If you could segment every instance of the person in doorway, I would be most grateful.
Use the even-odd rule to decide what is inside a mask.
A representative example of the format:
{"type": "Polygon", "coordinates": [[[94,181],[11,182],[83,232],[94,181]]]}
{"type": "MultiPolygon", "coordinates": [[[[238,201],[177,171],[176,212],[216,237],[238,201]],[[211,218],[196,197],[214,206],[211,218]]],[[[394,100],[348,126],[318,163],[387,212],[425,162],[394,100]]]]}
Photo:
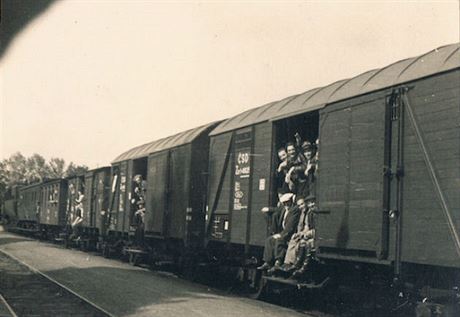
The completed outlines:
{"type": "Polygon", "coordinates": [[[276,181],[277,187],[278,199],[280,199],[282,195],[289,192],[288,184],[285,182],[288,166],[286,149],[283,147],[278,150],[278,157],[280,161],[280,162],[276,171],[276,181]]]}
{"type": "Polygon", "coordinates": [[[300,269],[307,254],[311,254],[314,250],[315,228],[314,216],[316,211],[315,202],[315,197],[311,195],[306,198],[300,197],[297,201],[297,205],[301,213],[296,232],[292,236],[289,242],[286,254],[284,261],[283,270],[289,272],[300,269]]]}
{"type": "Polygon", "coordinates": [[[144,242],[144,233],[145,213],[145,206],[143,202],[138,203],[138,208],[134,215],[134,224],[136,228],[134,237],[135,239],[135,244],[138,246],[142,246],[144,242]]]}
{"type": "Polygon", "coordinates": [[[287,193],[280,197],[280,202],[282,205],[273,209],[266,207],[262,209],[262,212],[266,213],[272,222],[272,233],[265,241],[263,259],[265,263],[257,268],[259,270],[267,270],[268,273],[272,273],[278,269],[280,269],[284,259],[287,245],[287,243],[290,239],[295,229],[299,219],[299,209],[295,206],[293,206],[293,193],[287,193]]]}
{"type": "Polygon", "coordinates": [[[298,229],[302,229],[301,230],[299,235],[300,237],[298,250],[296,256],[296,261],[294,264],[295,270],[291,277],[291,278],[296,279],[303,277],[308,270],[315,258],[315,236],[316,232],[315,227],[315,215],[317,211],[316,202],[315,196],[311,195],[306,198],[307,207],[307,211],[304,218],[300,220],[298,229]]]}
{"type": "Polygon", "coordinates": [[[303,194],[308,195],[314,195],[316,194],[315,190],[316,186],[317,170],[317,164],[318,162],[316,154],[317,153],[316,149],[316,143],[309,143],[307,140],[302,146],[303,154],[306,160],[306,168],[304,172],[307,182],[307,187],[303,194]]]}
{"type": "Polygon", "coordinates": [[[81,190],[78,190],[77,198],[75,201],[76,205],[75,208],[75,216],[71,224],[72,232],[71,239],[75,238],[78,240],[81,238],[80,235],[81,234],[80,229],[82,225],[83,219],[83,204],[84,198],[83,189],[79,189],[81,190]]]}
{"type": "Polygon", "coordinates": [[[133,181],[133,196],[131,200],[131,202],[134,206],[138,206],[140,202],[145,203],[146,182],[147,181],[143,180],[142,175],[138,174],[134,176],[133,181]]]}
{"type": "Polygon", "coordinates": [[[305,187],[306,179],[305,175],[306,163],[305,158],[299,153],[297,153],[296,146],[292,143],[288,143],[286,149],[287,147],[288,159],[288,171],[286,174],[286,178],[285,180],[289,187],[290,191],[294,193],[298,196],[302,194],[305,187]]]}

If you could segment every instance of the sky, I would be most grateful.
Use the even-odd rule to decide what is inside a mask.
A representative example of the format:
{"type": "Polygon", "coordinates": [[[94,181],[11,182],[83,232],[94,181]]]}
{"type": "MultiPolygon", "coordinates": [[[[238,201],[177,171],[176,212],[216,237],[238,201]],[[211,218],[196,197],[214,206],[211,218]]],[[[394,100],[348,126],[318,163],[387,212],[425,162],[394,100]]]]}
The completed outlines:
{"type": "Polygon", "coordinates": [[[18,151],[26,155],[38,153],[48,159],[58,157],[94,168],[108,165],[116,156],[133,147],[217,120],[225,119],[252,108],[362,73],[368,70],[383,67],[398,60],[419,55],[443,45],[459,42],[459,5],[458,1],[268,1],[216,1],[64,0],[54,4],[50,9],[29,24],[16,38],[0,62],[0,160],[18,151]]]}

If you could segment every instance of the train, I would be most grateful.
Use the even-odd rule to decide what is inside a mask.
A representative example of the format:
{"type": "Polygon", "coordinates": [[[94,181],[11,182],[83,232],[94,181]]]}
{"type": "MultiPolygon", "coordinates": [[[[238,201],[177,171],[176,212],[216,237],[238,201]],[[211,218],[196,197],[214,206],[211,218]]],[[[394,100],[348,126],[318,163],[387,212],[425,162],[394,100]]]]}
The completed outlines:
{"type": "Polygon", "coordinates": [[[350,285],[356,288],[388,288],[394,295],[394,309],[411,307],[419,316],[453,316],[458,313],[460,300],[460,126],[460,43],[455,43],[359,75],[257,107],[222,121],[214,122],[130,149],[114,159],[110,167],[99,168],[71,178],[54,180],[19,188],[9,201],[9,210],[14,205],[18,228],[25,232],[31,231],[48,238],[67,240],[76,189],[84,192],[85,200],[82,230],[78,243],[98,249],[105,255],[120,253],[127,255],[133,264],[145,261],[155,265],[171,264],[190,276],[212,271],[232,278],[247,286],[258,297],[270,288],[291,286],[300,289],[320,289],[341,285],[350,285]],[[297,133],[307,140],[319,140],[318,174],[316,188],[317,214],[315,243],[317,263],[314,267],[313,278],[307,282],[266,275],[256,269],[260,265],[268,228],[261,208],[278,204],[274,172],[278,163],[277,151],[297,133]],[[135,244],[135,185],[132,180],[138,174],[145,182],[145,213],[142,246],[135,244]]]}

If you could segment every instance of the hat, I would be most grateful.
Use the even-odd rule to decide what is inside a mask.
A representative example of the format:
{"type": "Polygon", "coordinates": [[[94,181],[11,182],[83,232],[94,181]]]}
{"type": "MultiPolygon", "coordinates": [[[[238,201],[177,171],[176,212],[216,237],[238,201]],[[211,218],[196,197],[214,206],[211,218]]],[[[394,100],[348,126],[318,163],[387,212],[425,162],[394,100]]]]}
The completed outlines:
{"type": "Polygon", "coordinates": [[[286,193],[282,195],[279,200],[280,200],[281,203],[287,202],[292,199],[292,197],[295,195],[291,193],[286,193]]]}
{"type": "Polygon", "coordinates": [[[302,146],[301,146],[303,151],[312,150],[316,147],[315,146],[309,142],[308,141],[304,141],[302,144],[302,146]]]}
{"type": "Polygon", "coordinates": [[[305,199],[305,201],[316,200],[316,199],[315,195],[312,194],[308,195],[305,199]]]}

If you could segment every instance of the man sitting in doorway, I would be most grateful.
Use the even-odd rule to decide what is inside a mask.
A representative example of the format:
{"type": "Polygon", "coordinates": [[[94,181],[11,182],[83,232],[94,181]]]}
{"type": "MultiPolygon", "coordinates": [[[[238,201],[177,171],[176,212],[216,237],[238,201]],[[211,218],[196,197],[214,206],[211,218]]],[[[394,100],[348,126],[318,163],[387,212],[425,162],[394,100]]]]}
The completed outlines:
{"type": "Polygon", "coordinates": [[[272,273],[276,270],[281,268],[285,255],[287,244],[294,232],[299,219],[299,209],[295,206],[293,206],[293,193],[287,193],[280,197],[281,206],[277,207],[273,210],[272,208],[264,207],[261,211],[267,214],[271,223],[272,234],[265,241],[265,245],[263,259],[265,263],[257,268],[259,270],[268,270],[268,273],[272,273]]]}
{"type": "Polygon", "coordinates": [[[289,242],[286,254],[284,261],[283,270],[287,272],[291,272],[295,270],[300,270],[306,258],[311,257],[314,250],[315,228],[314,217],[316,209],[315,204],[315,197],[311,195],[304,199],[301,196],[297,201],[297,205],[301,213],[296,232],[292,236],[289,242]]]}

